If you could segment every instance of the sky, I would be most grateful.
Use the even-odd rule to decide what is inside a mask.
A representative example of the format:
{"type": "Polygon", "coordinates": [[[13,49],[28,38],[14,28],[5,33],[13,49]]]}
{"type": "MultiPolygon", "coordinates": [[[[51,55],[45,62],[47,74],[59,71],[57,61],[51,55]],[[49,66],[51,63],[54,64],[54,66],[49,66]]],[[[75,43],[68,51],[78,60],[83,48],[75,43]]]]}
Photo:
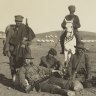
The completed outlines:
{"type": "Polygon", "coordinates": [[[76,6],[76,10],[75,14],[79,16],[80,21],[81,25],[81,29],[80,27],[79,30],[86,31],[96,32],[96,19],[95,21],[96,15],[96,0],[0,0],[0,31],[5,31],[6,26],[10,24],[14,24],[15,23],[14,20],[15,20],[14,17],[16,15],[22,15],[24,16],[24,20],[23,23],[25,23],[25,19],[28,18],[28,22],[30,27],[32,28],[35,33],[50,32],[48,31],[62,30],[61,25],[62,22],[64,18],[68,13],[69,15],[68,6],[70,5],[74,5],[76,6]]]}

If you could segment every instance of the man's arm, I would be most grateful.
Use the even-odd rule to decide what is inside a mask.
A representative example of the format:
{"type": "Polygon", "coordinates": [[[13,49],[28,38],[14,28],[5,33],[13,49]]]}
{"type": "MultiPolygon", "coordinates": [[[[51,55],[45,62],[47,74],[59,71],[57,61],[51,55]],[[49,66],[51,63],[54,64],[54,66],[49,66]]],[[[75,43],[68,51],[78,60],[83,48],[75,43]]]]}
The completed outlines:
{"type": "Polygon", "coordinates": [[[6,39],[3,50],[4,55],[6,55],[10,57],[9,54],[10,46],[9,42],[10,44],[10,38],[11,40],[13,33],[14,35],[14,32],[13,27],[12,29],[10,24],[9,27],[8,25],[5,31],[6,35],[6,39]]]}
{"type": "Polygon", "coordinates": [[[79,18],[76,14],[74,17],[73,25],[74,29],[76,29],[81,27],[79,18]]]}
{"type": "Polygon", "coordinates": [[[53,67],[55,67],[56,70],[58,70],[62,71],[64,66],[63,65],[60,61],[55,58],[54,59],[55,61],[53,67]]]}
{"type": "Polygon", "coordinates": [[[39,66],[42,66],[47,68],[48,63],[46,61],[46,57],[42,56],[41,59],[39,66]]]}
{"type": "Polygon", "coordinates": [[[66,23],[65,19],[64,19],[61,25],[62,28],[65,29],[66,29],[66,23]]]}

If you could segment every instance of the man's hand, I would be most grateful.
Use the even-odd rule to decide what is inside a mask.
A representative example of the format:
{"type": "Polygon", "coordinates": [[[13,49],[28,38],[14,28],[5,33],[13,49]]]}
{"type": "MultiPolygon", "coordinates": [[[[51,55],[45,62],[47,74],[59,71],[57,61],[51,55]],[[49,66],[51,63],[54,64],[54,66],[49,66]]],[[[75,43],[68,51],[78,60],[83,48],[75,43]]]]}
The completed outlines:
{"type": "Polygon", "coordinates": [[[59,70],[52,70],[52,73],[56,73],[57,72],[61,77],[63,74],[63,72],[59,70]]]}
{"type": "Polygon", "coordinates": [[[3,54],[5,55],[3,56],[6,56],[11,57],[11,53],[9,51],[5,51],[3,54]]]}
{"type": "Polygon", "coordinates": [[[28,93],[30,92],[32,88],[31,89],[31,85],[27,85],[25,89],[25,92],[28,93]]]}
{"type": "Polygon", "coordinates": [[[20,46],[23,48],[25,48],[25,45],[23,44],[20,46]]]}
{"type": "Polygon", "coordinates": [[[67,93],[68,96],[76,96],[75,93],[75,91],[70,91],[70,89],[67,93]]]}
{"type": "Polygon", "coordinates": [[[22,41],[22,47],[26,48],[25,47],[24,45],[27,45],[28,40],[25,36],[22,41]]]}

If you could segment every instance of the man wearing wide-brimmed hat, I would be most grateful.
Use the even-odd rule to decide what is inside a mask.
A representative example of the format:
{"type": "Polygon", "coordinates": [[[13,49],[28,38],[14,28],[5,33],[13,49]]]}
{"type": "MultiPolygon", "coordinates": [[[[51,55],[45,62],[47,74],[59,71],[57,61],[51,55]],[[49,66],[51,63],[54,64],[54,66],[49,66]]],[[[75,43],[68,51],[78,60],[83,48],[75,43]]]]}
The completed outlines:
{"type": "Polygon", "coordinates": [[[23,24],[23,19],[25,18],[21,15],[16,15],[15,18],[15,23],[17,24],[14,24],[7,26],[6,30],[5,34],[6,32],[6,41],[4,47],[4,53],[3,51],[4,55],[5,55],[9,57],[10,65],[11,72],[12,78],[13,76],[16,72],[16,68],[20,67],[21,65],[22,67],[22,63],[24,55],[28,52],[32,52],[31,51],[29,47],[29,45],[32,43],[30,43],[35,37],[35,35],[32,29],[27,25],[23,24]]]}
{"type": "Polygon", "coordinates": [[[78,16],[74,14],[76,9],[77,8],[73,5],[69,5],[71,6],[68,6],[69,14],[65,16],[65,17],[61,25],[61,26],[64,30],[65,31],[61,34],[60,38],[61,52],[59,53],[64,54],[65,47],[64,46],[65,38],[67,33],[66,28],[66,23],[67,25],[66,20],[69,21],[73,21],[73,31],[76,38],[76,44],[80,42],[81,42],[81,38],[78,31],[78,27],[79,29],[81,25],[80,26],[80,21],[78,16]]]}
{"type": "Polygon", "coordinates": [[[79,80],[82,84],[87,80],[85,79],[91,79],[92,78],[90,69],[92,68],[90,68],[91,64],[89,56],[85,51],[86,49],[84,47],[84,43],[80,42],[82,43],[77,44],[79,45],[74,46],[76,49],[76,53],[72,55],[70,61],[69,60],[68,70],[69,76],[71,76],[75,74],[75,79],[79,80]]]}
{"type": "Polygon", "coordinates": [[[30,53],[28,53],[24,56],[23,61],[24,61],[23,65],[19,70],[18,75],[19,73],[19,80],[20,82],[19,83],[21,87],[23,90],[23,91],[28,92],[32,90],[34,88],[37,81],[47,77],[48,76],[50,76],[52,71],[52,70],[39,66],[37,66],[32,62],[32,58],[33,60],[34,58],[33,59],[30,53]]]}

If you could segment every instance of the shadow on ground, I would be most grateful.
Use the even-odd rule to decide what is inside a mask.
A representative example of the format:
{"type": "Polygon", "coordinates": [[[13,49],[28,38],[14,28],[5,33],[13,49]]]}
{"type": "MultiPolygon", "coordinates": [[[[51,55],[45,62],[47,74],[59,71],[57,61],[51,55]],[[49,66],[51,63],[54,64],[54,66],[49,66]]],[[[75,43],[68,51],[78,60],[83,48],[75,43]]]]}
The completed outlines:
{"type": "Polygon", "coordinates": [[[6,75],[0,74],[0,83],[7,87],[11,87],[11,88],[19,91],[22,92],[24,90],[21,90],[20,86],[15,86],[12,80],[13,79],[9,79],[4,76],[6,75]]]}
{"type": "Polygon", "coordinates": [[[4,76],[6,75],[0,74],[0,83],[4,85],[5,86],[9,87],[14,88],[12,80],[13,79],[9,79],[4,76]]]}

